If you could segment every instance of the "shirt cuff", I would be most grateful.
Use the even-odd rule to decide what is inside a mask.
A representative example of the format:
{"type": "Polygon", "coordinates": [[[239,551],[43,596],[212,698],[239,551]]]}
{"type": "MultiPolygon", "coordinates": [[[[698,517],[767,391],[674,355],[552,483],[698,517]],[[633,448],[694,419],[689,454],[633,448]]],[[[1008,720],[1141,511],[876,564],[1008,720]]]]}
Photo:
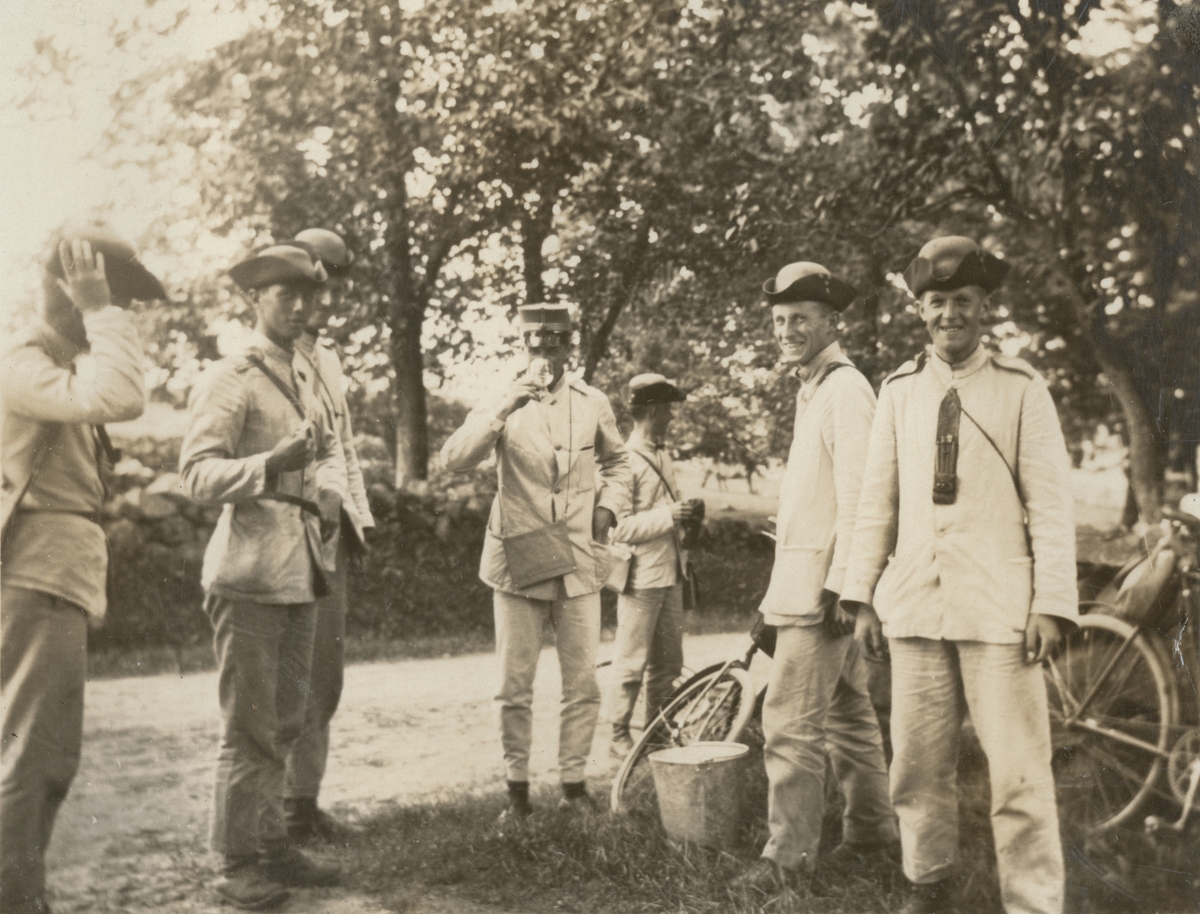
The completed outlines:
{"type": "Polygon", "coordinates": [[[824,585],[824,589],[836,593],[841,594],[845,583],[845,566],[832,566],[827,576],[824,585]]]}
{"type": "Polygon", "coordinates": [[[276,491],[278,482],[278,473],[269,473],[267,469],[267,460],[269,453],[265,452],[247,458],[247,465],[254,484],[253,489],[256,495],[272,493],[276,491]]]}

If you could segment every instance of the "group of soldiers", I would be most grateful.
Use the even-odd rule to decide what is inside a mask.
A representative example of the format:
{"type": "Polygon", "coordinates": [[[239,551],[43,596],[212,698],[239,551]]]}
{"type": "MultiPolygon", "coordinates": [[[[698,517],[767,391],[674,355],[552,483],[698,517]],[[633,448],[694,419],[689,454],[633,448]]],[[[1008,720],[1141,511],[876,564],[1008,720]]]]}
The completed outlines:
{"type": "MultiPolygon", "coordinates": [[[[907,914],[953,910],[958,846],[954,786],[956,745],[967,710],[989,760],[1000,887],[1007,912],[1061,912],[1063,886],[1045,693],[1039,666],[1076,614],[1072,509],[1065,444],[1046,385],[1025,362],[991,353],[981,343],[983,319],[1006,266],[971,240],[954,235],[927,243],[905,274],[931,338],[930,351],[889,375],[877,396],[839,345],[840,315],[857,298],[853,288],[816,263],[790,263],[763,286],[783,364],[799,380],[795,432],[779,499],[776,559],[761,611],[778,632],[763,716],[771,834],[759,860],[735,881],[752,893],[804,891],[817,877],[899,854],[912,889],[907,914]],[[892,766],[888,770],[863,662],[889,649],[892,657],[892,766]],[[818,858],[827,751],[846,796],[842,844],[818,858]]],[[[235,265],[228,274],[252,303],[257,324],[247,349],[210,366],[194,388],[180,462],[183,492],[202,503],[224,505],[203,563],[204,608],[213,625],[222,718],[210,843],[221,859],[217,894],[240,909],[260,909],[282,903],[292,888],[334,884],[341,870],[299,848],[345,829],[316,804],[342,684],[347,574],[364,552],[372,518],[354,445],[340,361],[320,335],[331,297],[322,291],[352,266],[353,254],[334,232],[310,228],[235,265]]],[[[508,797],[505,828],[529,819],[533,684],[545,623],[553,625],[563,682],[558,763],[562,810],[585,821],[595,809],[585,777],[602,703],[595,672],[602,586],[619,590],[613,688],[607,702],[614,756],[630,751],[632,714],[644,681],[648,717],[662,707],[680,670],[688,551],[703,515],[703,502],[682,498],[666,444],[673,409],[687,394],[661,374],[638,374],[626,387],[633,432],[623,442],[609,398],[567,371],[575,328],[565,305],[537,303],[519,310],[528,368],[499,398],[473,410],[441,450],[447,469],[468,471],[494,455],[499,484],[483,543],[480,576],[492,589],[500,675],[497,700],[508,797]]],[[[137,417],[144,407],[143,354],[127,303],[167,297],[127,243],[101,228],[67,231],[46,262],[40,319],[5,353],[0,371],[3,400],[2,761],[0,768],[0,913],[46,911],[44,857],[55,815],[80,761],[87,626],[105,615],[107,554],[99,519],[112,447],[103,424],[137,417]]]]}

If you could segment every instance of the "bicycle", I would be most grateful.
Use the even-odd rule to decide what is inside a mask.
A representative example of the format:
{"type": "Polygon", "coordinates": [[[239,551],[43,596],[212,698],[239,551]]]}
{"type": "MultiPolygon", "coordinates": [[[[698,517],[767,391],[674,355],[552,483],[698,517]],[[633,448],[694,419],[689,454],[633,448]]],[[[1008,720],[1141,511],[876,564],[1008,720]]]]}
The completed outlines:
{"type": "Polygon", "coordinates": [[[702,669],[676,688],[662,709],[646,726],[619,768],[613,782],[610,797],[610,807],[614,814],[655,809],[657,800],[648,756],[657,750],[704,741],[736,742],[741,740],[761,704],[761,695],[756,695],[749,669],[753,657],[761,650],[768,656],[773,655],[773,629],[764,625],[760,615],[751,632],[751,644],[744,654],[702,669]]]}
{"type": "Polygon", "coordinates": [[[1180,504],[1178,511],[1168,510],[1165,534],[1148,556],[1129,563],[1091,600],[1081,602],[1079,624],[1044,667],[1050,704],[1054,771],[1062,818],[1092,834],[1106,833],[1129,821],[1154,796],[1181,806],[1181,817],[1173,823],[1153,814],[1144,821],[1147,831],[1182,830],[1200,794],[1200,601],[1200,496],[1190,494],[1180,504]],[[1176,675],[1190,690],[1180,694],[1176,675]],[[1168,791],[1159,785],[1165,769],[1168,791]]]}

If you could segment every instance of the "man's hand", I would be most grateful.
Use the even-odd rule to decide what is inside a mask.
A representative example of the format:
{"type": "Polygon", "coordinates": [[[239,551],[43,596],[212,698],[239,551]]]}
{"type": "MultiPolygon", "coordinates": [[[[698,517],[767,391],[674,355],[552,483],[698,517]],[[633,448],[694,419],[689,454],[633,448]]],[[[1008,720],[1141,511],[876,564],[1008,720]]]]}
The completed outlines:
{"type": "Polygon", "coordinates": [[[322,542],[329,542],[337,534],[340,527],[342,500],[339,494],[330,490],[321,490],[318,496],[318,505],[322,519],[320,523],[322,542]]]}
{"type": "Polygon", "coordinates": [[[883,634],[881,621],[873,608],[867,604],[854,601],[845,601],[845,606],[854,617],[855,621],[854,637],[861,647],[866,657],[873,660],[882,660],[886,652],[886,640],[883,634]]]}
{"type": "Polygon", "coordinates": [[[692,502],[688,501],[674,502],[670,507],[672,519],[677,523],[689,522],[696,517],[697,511],[697,506],[692,502]]]}
{"type": "Polygon", "coordinates": [[[612,511],[606,507],[598,506],[593,510],[592,529],[592,536],[594,541],[601,543],[607,543],[608,532],[616,523],[616,518],[612,511]]]}
{"type": "Polygon", "coordinates": [[[523,375],[511,385],[496,415],[497,419],[504,421],[514,412],[532,399],[536,399],[543,389],[527,376],[523,375]]]}
{"type": "Polygon", "coordinates": [[[316,443],[311,425],[306,421],[295,434],[278,442],[267,457],[266,468],[269,475],[300,470],[312,463],[316,453],[316,443]]]}
{"type": "Polygon", "coordinates": [[[838,638],[851,634],[855,631],[855,619],[839,605],[839,594],[824,588],[820,593],[819,604],[822,614],[823,625],[831,638],[838,638]]]}
{"type": "Polygon", "coordinates": [[[1025,661],[1029,663],[1040,663],[1053,655],[1062,639],[1062,630],[1056,618],[1047,614],[1031,613],[1024,631],[1025,661]]]}
{"type": "Polygon", "coordinates": [[[89,241],[76,239],[72,241],[61,240],[58,248],[60,261],[64,270],[65,280],[58,280],[59,286],[80,312],[86,314],[97,311],[111,304],[111,292],[107,281],[103,254],[94,251],[89,241]]]}

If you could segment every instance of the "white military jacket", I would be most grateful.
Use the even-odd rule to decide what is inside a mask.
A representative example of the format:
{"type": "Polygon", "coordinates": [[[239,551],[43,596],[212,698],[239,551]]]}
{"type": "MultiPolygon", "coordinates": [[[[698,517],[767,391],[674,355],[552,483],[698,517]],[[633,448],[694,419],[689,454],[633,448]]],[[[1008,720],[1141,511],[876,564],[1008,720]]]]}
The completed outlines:
{"type": "Polygon", "coordinates": [[[876,398],[868,381],[851,363],[837,342],[831,343],[807,366],[798,396],[793,440],[781,486],[776,528],[777,534],[776,554],[770,584],[759,609],[770,624],[806,625],[820,622],[819,596],[823,588],[840,594],[854,531],[857,505],[876,398]]]}
{"type": "Polygon", "coordinates": [[[476,466],[495,452],[500,488],[491,510],[481,558],[480,578],[492,588],[537,599],[569,598],[599,591],[604,582],[599,576],[592,546],[592,509],[606,506],[618,519],[629,513],[631,478],[630,464],[608,398],[600,391],[566,374],[540,401],[531,400],[503,421],[496,418],[496,409],[485,407],[471,411],[463,425],[445,442],[440,455],[449,470],[466,470],[476,466]],[[532,531],[561,519],[566,520],[576,571],[522,590],[516,588],[508,569],[502,538],[532,531]]]}
{"type": "Polygon", "coordinates": [[[681,549],[678,533],[671,511],[679,495],[672,460],[665,448],[656,448],[655,444],[635,429],[627,442],[627,450],[638,455],[631,458],[632,472],[632,513],[620,519],[612,534],[612,540],[630,545],[636,557],[632,566],[630,588],[637,589],[674,586],[679,580],[680,572],[686,569],[686,553],[681,549]],[[653,467],[657,467],[666,479],[666,483],[653,467]]]}
{"type": "Polygon", "coordinates": [[[180,468],[184,491],[200,503],[224,506],[206,550],[201,575],[202,588],[229,598],[269,604],[304,604],[319,596],[333,567],[323,552],[319,518],[296,505],[273,499],[273,495],[292,496],[316,504],[323,490],[346,492],[345,469],[335,456],[336,437],[312,399],[308,386],[293,379],[292,355],[256,331],[248,352],[224,358],[206,370],[192,392],[188,429],[181,445],[180,468]],[[250,360],[258,357],[302,401],[307,419],[312,421],[317,443],[316,460],[302,470],[269,475],[265,467],[268,456],[277,443],[295,433],[304,421],[273,381],[250,360]]]}
{"type": "Polygon", "coordinates": [[[1030,612],[1072,619],[1077,617],[1073,507],[1068,458],[1060,425],[1046,383],[1027,362],[990,353],[981,345],[970,357],[952,367],[932,353],[904,365],[884,382],[873,426],[843,599],[874,605],[887,636],[1008,643],[1021,641],[1030,612]],[[951,386],[957,387],[963,410],[959,425],[958,490],[954,504],[935,505],[932,499],[939,406],[951,386]],[[967,414],[977,421],[1000,449],[1001,456],[967,414]],[[1019,479],[1020,495],[1005,461],[1019,479]]]}

